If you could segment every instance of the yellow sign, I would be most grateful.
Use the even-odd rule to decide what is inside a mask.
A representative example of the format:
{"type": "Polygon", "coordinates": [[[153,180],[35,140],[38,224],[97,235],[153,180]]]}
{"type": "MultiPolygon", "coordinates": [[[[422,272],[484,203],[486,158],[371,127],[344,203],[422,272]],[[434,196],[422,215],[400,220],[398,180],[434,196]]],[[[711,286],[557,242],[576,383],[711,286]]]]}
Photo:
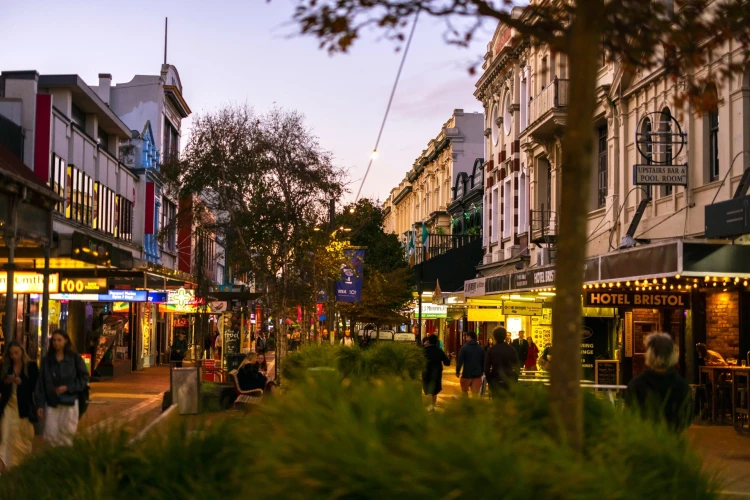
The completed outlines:
{"type": "Polygon", "coordinates": [[[633,357],[633,313],[629,311],[625,313],[624,331],[624,335],[625,357],[633,357]]]}
{"type": "Polygon", "coordinates": [[[551,345],[552,341],[552,326],[532,326],[531,335],[535,343],[541,352],[547,346],[551,345]]]}
{"type": "Polygon", "coordinates": [[[73,279],[67,278],[63,278],[60,284],[60,289],[61,293],[89,293],[106,294],[108,290],[107,278],[77,278],[73,279]]]}
{"type": "MultiPolygon", "coordinates": [[[[13,292],[16,294],[43,294],[44,278],[42,274],[34,272],[14,272],[14,280],[13,292]]],[[[49,293],[59,293],[59,276],[56,272],[49,275],[49,293]]],[[[7,272],[0,272],[0,293],[7,293],[7,272]]]]}
{"type": "Polygon", "coordinates": [[[504,315],[529,316],[543,316],[543,303],[540,302],[504,301],[502,310],[504,315]]]}
{"type": "Polygon", "coordinates": [[[552,308],[544,308],[542,316],[531,316],[531,325],[552,325],[552,308]]]}
{"type": "Polygon", "coordinates": [[[502,314],[502,310],[495,308],[473,308],[469,307],[468,310],[468,321],[497,322],[503,321],[504,317],[502,314]]]}

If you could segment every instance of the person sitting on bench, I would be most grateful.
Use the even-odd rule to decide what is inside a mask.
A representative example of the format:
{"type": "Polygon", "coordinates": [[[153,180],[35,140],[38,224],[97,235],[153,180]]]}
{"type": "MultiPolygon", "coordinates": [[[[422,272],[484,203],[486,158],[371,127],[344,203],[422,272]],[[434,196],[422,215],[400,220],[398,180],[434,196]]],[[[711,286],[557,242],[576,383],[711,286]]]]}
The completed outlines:
{"type": "Polygon", "coordinates": [[[257,353],[250,353],[247,357],[241,364],[237,372],[237,379],[239,386],[242,391],[247,391],[257,389],[266,390],[268,379],[260,372],[257,360],[257,353]]]}

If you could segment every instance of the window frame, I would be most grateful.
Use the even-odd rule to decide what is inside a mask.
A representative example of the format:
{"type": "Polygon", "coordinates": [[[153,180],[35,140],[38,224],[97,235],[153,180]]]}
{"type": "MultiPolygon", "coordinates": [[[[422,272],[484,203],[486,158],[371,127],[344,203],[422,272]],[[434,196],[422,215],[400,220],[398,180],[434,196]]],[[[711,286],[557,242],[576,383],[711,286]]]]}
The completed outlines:
{"type": "Polygon", "coordinates": [[[608,133],[607,126],[604,125],[598,128],[598,151],[597,174],[597,210],[606,207],[606,199],[608,195],[608,147],[607,149],[608,133]]]}

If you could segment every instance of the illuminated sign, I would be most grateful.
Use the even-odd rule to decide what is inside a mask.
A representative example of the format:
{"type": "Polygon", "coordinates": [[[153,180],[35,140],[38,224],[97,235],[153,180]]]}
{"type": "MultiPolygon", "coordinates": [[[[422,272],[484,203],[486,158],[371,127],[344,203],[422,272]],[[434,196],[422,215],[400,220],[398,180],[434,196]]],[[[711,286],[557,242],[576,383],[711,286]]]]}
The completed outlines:
{"type": "Polygon", "coordinates": [[[97,299],[102,302],[146,302],[148,298],[148,291],[144,290],[109,290],[108,295],[100,294],[97,299]]]}
{"type": "Polygon", "coordinates": [[[584,296],[584,305],[592,307],[610,307],[615,306],[643,308],[665,308],[690,309],[690,295],[686,293],[674,292],[611,292],[587,291],[584,296]]]}
{"type": "Polygon", "coordinates": [[[155,303],[166,303],[168,299],[168,295],[167,292],[154,292],[150,291],[148,295],[148,302],[155,303]]]}
{"type": "Polygon", "coordinates": [[[166,304],[170,305],[174,305],[181,309],[181,308],[185,308],[190,305],[194,305],[195,297],[195,291],[191,289],[187,290],[183,288],[176,290],[172,290],[168,291],[166,304]]]}
{"type": "Polygon", "coordinates": [[[501,310],[496,308],[473,308],[469,307],[467,313],[468,321],[473,321],[496,322],[503,321],[504,317],[501,310]]]}
{"type": "Polygon", "coordinates": [[[95,302],[99,300],[99,294],[76,294],[58,293],[56,294],[50,294],[50,299],[53,300],[91,301],[95,302]]]}
{"type": "Polygon", "coordinates": [[[60,293],[74,293],[78,294],[85,293],[94,293],[98,294],[107,293],[108,289],[107,280],[106,278],[63,278],[60,283],[60,293]]]}
{"type": "MultiPolygon", "coordinates": [[[[34,272],[14,272],[14,282],[13,291],[17,294],[43,294],[44,278],[42,274],[34,272]]],[[[59,276],[56,272],[49,275],[49,293],[57,293],[59,285],[59,276]]],[[[0,293],[7,293],[7,273],[0,271],[0,293]]]]}
{"type": "Polygon", "coordinates": [[[531,302],[525,302],[503,301],[503,315],[530,316],[539,316],[543,315],[543,303],[531,302]]]}
{"type": "MultiPolygon", "coordinates": [[[[422,304],[422,312],[421,319],[430,319],[447,318],[447,311],[448,307],[446,305],[422,304]]],[[[416,306],[413,312],[415,318],[419,318],[419,308],[416,306]]]]}

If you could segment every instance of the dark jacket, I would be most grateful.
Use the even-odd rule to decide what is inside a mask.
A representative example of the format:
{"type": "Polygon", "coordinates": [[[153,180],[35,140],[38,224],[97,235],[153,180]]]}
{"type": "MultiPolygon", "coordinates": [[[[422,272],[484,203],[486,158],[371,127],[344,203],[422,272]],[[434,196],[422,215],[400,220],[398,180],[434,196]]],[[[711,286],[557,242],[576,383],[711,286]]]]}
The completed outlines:
{"type": "Polygon", "coordinates": [[[432,379],[436,377],[438,378],[442,377],[443,365],[450,366],[450,360],[442,349],[437,345],[427,345],[424,349],[425,356],[427,361],[425,372],[432,379]]]}
{"type": "Polygon", "coordinates": [[[673,368],[663,373],[648,369],[631,380],[625,393],[625,403],[627,409],[640,413],[642,418],[656,422],[665,422],[667,427],[677,432],[687,429],[692,421],[692,410],[690,388],[686,381],[673,368]]]}
{"type": "Polygon", "coordinates": [[[69,394],[79,394],[88,386],[89,374],[82,357],[77,353],[65,354],[63,361],[57,361],[53,354],[42,359],[40,375],[35,389],[36,407],[41,408],[47,406],[58,407],[59,399],[55,391],[56,387],[66,386],[69,394]]]}
{"type": "MultiPolygon", "coordinates": [[[[39,377],[39,370],[35,362],[28,362],[26,371],[28,375],[22,371],[20,377],[22,382],[17,388],[18,414],[20,418],[30,418],[35,420],[35,409],[33,397],[35,388],[39,377]]],[[[2,418],[4,411],[11,396],[13,384],[6,384],[4,379],[8,376],[13,375],[13,369],[11,365],[7,373],[2,374],[2,380],[0,380],[0,418],[2,418]]]]}
{"type": "Polygon", "coordinates": [[[519,360],[525,361],[528,355],[529,345],[528,341],[525,339],[521,341],[520,339],[515,339],[512,343],[513,348],[515,349],[518,355],[519,360]]]}
{"type": "Polygon", "coordinates": [[[179,337],[175,339],[171,349],[171,358],[180,360],[184,358],[188,349],[187,339],[182,339],[182,341],[179,337]]]}
{"type": "Polygon", "coordinates": [[[265,390],[267,379],[264,375],[260,373],[257,364],[247,363],[238,370],[237,375],[237,381],[241,390],[246,391],[257,389],[265,390]]]}
{"type": "Polygon", "coordinates": [[[519,358],[516,349],[508,344],[500,343],[493,346],[486,354],[484,369],[485,375],[489,383],[506,383],[510,381],[517,381],[520,364],[519,358]]]}
{"type": "Polygon", "coordinates": [[[462,376],[462,378],[478,378],[482,377],[484,369],[485,353],[484,349],[477,341],[472,339],[461,348],[458,355],[456,369],[456,374],[462,376]],[[463,374],[460,372],[463,366],[463,374]]]}

